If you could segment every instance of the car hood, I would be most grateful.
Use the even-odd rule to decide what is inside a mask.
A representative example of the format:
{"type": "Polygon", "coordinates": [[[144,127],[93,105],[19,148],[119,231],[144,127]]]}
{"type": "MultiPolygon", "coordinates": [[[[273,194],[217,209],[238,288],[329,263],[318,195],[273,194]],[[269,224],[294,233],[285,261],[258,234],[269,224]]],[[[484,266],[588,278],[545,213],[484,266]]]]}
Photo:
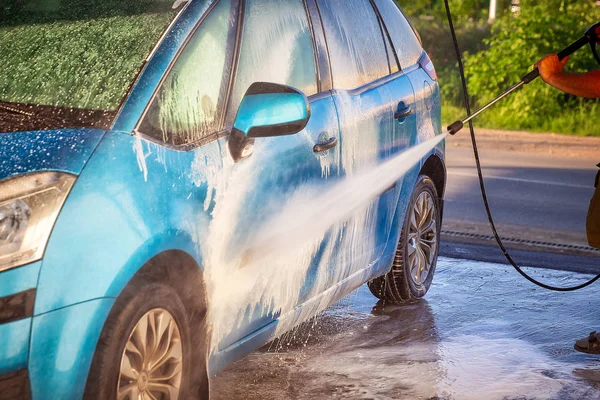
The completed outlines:
{"type": "Polygon", "coordinates": [[[96,147],[107,131],[96,129],[61,129],[57,130],[5,133],[0,133],[0,180],[15,176],[33,172],[50,170],[68,172],[76,175],[80,173],[96,147]]]}

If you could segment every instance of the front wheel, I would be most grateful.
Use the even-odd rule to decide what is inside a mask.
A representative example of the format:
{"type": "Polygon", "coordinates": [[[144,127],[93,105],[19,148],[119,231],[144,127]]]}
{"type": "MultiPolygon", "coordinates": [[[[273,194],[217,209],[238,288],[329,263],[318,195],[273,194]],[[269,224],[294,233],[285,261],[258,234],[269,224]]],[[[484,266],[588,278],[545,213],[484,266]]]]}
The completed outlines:
{"type": "Polygon", "coordinates": [[[206,388],[193,390],[194,375],[204,375],[200,368],[192,368],[203,355],[200,350],[192,346],[192,336],[193,332],[186,309],[176,289],[161,283],[145,283],[127,287],[123,294],[118,298],[107,320],[96,349],[85,394],[86,399],[132,400],[149,399],[177,400],[207,398],[206,388]]]}
{"type": "Polygon", "coordinates": [[[373,295],[383,300],[397,303],[423,297],[427,292],[431,284],[435,271],[439,248],[439,241],[441,226],[441,213],[440,200],[435,185],[429,177],[421,175],[418,179],[410,201],[402,228],[398,246],[391,270],[385,275],[374,279],[367,284],[373,295]]]}

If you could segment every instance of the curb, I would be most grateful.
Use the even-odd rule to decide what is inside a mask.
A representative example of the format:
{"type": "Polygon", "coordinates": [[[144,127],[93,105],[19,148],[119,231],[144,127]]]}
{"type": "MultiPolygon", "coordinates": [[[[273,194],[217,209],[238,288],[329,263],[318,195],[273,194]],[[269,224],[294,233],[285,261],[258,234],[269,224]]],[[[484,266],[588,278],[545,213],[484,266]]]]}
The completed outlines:
{"type": "MultiPolygon", "coordinates": [[[[507,244],[517,245],[516,247],[521,247],[540,251],[560,253],[567,253],[579,255],[592,256],[600,257],[600,249],[593,248],[588,246],[568,244],[559,244],[555,243],[532,240],[512,238],[501,237],[502,241],[507,244]]],[[[449,230],[442,230],[441,233],[442,238],[452,241],[452,239],[463,239],[460,241],[483,242],[492,242],[495,246],[496,242],[495,237],[491,235],[475,234],[449,230]]]]}

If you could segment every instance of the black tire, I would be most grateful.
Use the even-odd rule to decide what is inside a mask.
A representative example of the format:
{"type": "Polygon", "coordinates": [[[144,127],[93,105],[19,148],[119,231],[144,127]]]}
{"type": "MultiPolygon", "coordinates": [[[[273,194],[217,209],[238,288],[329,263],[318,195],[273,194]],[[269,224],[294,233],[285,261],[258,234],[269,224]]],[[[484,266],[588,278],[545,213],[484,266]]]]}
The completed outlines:
{"type": "Polygon", "coordinates": [[[115,303],[108,317],[98,342],[94,356],[83,399],[106,400],[115,400],[117,396],[117,388],[122,358],[125,346],[138,322],[148,312],[155,309],[165,309],[173,318],[181,335],[182,355],[182,371],[179,400],[194,399],[208,399],[208,380],[206,368],[206,351],[197,343],[206,343],[194,336],[191,328],[189,314],[176,289],[167,284],[147,282],[138,280],[126,287],[115,303]]]}
{"type": "Polygon", "coordinates": [[[385,301],[395,303],[400,303],[423,297],[428,291],[434,276],[439,250],[439,241],[441,226],[441,213],[440,200],[434,183],[428,176],[420,175],[413,191],[407,210],[394,260],[390,272],[382,276],[369,281],[367,284],[372,294],[378,298],[385,301]],[[432,262],[426,279],[422,282],[418,283],[413,279],[409,270],[408,250],[408,234],[410,219],[417,200],[422,193],[429,193],[433,202],[433,209],[436,227],[435,232],[436,244],[432,262]]]}

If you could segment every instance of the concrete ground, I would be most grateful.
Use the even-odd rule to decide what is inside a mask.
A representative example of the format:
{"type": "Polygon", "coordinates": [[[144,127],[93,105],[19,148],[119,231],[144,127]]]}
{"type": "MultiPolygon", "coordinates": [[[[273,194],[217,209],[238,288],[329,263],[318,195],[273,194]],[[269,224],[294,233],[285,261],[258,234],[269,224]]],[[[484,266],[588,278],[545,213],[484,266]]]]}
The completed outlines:
{"type": "MultiPolygon", "coordinates": [[[[385,305],[377,301],[364,286],[307,324],[229,367],[211,382],[214,399],[490,399],[600,399],[600,357],[578,353],[573,350],[574,340],[587,335],[591,329],[600,328],[600,313],[596,310],[597,286],[573,293],[553,293],[532,286],[507,266],[448,258],[440,258],[433,286],[425,299],[401,306],[385,305]]],[[[534,269],[531,274],[545,281],[562,285],[579,282],[589,276],[560,271],[534,269]]]]}

